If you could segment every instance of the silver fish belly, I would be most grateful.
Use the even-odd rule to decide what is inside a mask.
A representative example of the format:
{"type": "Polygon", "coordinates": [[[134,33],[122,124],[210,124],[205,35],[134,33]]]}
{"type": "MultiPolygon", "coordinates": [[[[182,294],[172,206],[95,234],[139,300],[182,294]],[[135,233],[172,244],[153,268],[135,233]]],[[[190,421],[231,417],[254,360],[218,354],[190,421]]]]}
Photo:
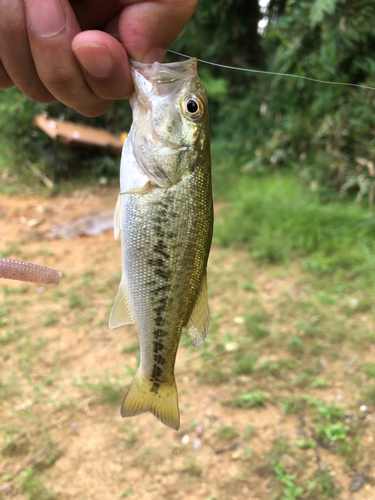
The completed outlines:
{"type": "Polygon", "coordinates": [[[209,322],[206,269],[212,234],[213,220],[207,99],[205,91],[196,72],[196,60],[190,60],[182,63],[146,65],[135,63],[132,70],[136,91],[133,101],[133,124],[124,147],[121,170],[121,190],[115,214],[115,236],[121,230],[123,265],[123,275],[110,319],[110,328],[135,321],[138,328],[141,356],[139,368],[122,405],[122,416],[131,416],[150,411],[165,424],[177,430],[179,426],[179,413],[174,368],[179,339],[185,327],[193,345],[200,345],[206,336],[209,322]]]}

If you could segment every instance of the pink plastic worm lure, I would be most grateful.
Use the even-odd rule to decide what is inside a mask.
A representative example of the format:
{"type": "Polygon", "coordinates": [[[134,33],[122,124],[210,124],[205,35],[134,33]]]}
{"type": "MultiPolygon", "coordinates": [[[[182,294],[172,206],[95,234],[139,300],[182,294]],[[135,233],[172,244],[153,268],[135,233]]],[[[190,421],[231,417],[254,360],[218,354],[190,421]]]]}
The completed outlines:
{"type": "Polygon", "coordinates": [[[16,280],[36,283],[51,284],[58,284],[62,275],[61,272],[49,268],[26,262],[3,258],[0,261],[0,278],[16,280]]]}

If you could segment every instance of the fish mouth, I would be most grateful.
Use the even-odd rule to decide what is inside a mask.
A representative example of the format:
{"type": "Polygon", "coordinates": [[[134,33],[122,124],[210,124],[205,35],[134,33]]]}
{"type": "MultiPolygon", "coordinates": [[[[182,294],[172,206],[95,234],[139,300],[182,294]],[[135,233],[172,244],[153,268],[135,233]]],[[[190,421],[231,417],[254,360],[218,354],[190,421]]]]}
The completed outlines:
{"type": "Polygon", "coordinates": [[[197,73],[197,58],[191,58],[186,60],[177,62],[167,63],[161,63],[157,62],[153,63],[141,63],[130,58],[132,68],[137,71],[143,74],[147,79],[155,81],[157,83],[172,83],[181,80],[188,80],[197,73]]]}
{"type": "Polygon", "coordinates": [[[156,62],[152,64],[140,63],[131,59],[131,68],[133,75],[133,79],[139,93],[147,100],[147,93],[155,93],[161,96],[171,94],[177,94],[185,83],[193,78],[197,77],[197,58],[192,58],[185,61],[170,63],[160,63],[156,62]],[[141,79],[144,82],[141,84],[141,79]]]}

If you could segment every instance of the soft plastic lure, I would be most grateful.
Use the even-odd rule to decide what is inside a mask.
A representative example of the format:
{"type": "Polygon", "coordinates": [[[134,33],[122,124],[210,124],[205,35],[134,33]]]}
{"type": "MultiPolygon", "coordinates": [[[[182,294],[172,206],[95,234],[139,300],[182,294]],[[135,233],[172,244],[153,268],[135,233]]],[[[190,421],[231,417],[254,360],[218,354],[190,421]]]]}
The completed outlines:
{"type": "Polygon", "coordinates": [[[60,271],[54,270],[49,268],[26,262],[10,259],[2,258],[0,261],[0,278],[16,280],[36,283],[51,284],[58,284],[61,278],[62,274],[60,271]]]}

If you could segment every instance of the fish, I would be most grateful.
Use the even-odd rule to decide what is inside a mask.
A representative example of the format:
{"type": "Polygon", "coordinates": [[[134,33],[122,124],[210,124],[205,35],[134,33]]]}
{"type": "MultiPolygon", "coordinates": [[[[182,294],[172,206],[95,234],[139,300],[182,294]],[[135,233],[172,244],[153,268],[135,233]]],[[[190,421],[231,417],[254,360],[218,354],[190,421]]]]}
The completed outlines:
{"type": "Polygon", "coordinates": [[[35,264],[17,260],[4,258],[0,258],[0,279],[2,278],[36,283],[51,284],[58,284],[63,274],[59,271],[35,264]]]}
{"type": "Polygon", "coordinates": [[[207,264],[213,232],[213,210],[211,176],[210,139],[207,94],[197,72],[197,60],[192,58],[184,62],[144,64],[132,61],[131,68],[135,91],[131,98],[133,122],[123,148],[120,171],[120,192],[115,209],[114,224],[115,239],[121,231],[122,261],[122,276],[109,321],[110,329],[133,323],[137,324],[140,347],[140,364],[123,402],[120,413],[124,417],[131,417],[149,411],[164,424],[175,430],[179,430],[180,422],[177,389],[174,372],[175,361],[182,330],[186,331],[193,346],[202,344],[208,332],[209,316],[207,289],[207,264]]]}

